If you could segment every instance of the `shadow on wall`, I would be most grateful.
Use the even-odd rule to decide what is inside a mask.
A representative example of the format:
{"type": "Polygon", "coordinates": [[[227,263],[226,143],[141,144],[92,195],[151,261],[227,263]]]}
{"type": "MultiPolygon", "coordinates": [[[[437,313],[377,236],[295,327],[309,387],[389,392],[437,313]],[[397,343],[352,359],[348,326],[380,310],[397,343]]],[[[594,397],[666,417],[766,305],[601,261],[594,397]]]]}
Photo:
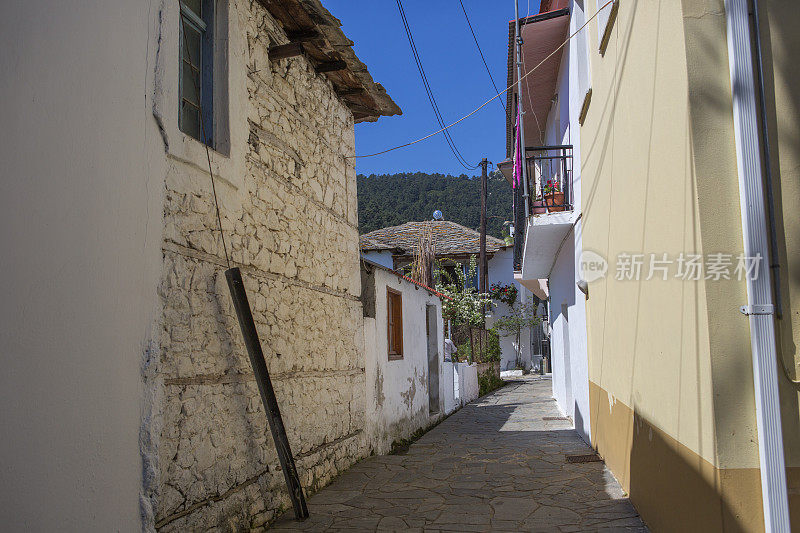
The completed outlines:
{"type": "Polygon", "coordinates": [[[761,505],[760,478],[758,469],[735,469],[718,471],[709,463],[652,425],[638,413],[634,411],[632,436],[628,469],[631,500],[652,528],[659,531],[754,531],[763,530],[763,515],[761,505]],[[731,500],[732,506],[725,500],[731,500]]]}
{"type": "MultiPolygon", "coordinates": [[[[593,439],[615,473],[620,476],[643,516],[656,528],[667,530],[763,530],[759,472],[757,468],[733,468],[720,471],[654,426],[674,414],[662,409],[656,421],[652,423],[635,411],[607,423],[593,439]]],[[[687,250],[739,250],[742,242],[738,219],[738,188],[730,122],[731,104],[723,17],[708,17],[684,22],[690,89],[688,145],[687,161],[675,161],[676,168],[695,166],[686,184],[698,205],[687,204],[685,209],[695,211],[691,219],[676,231],[683,231],[687,250]]],[[[697,356],[694,370],[683,361],[678,377],[694,372],[700,378],[712,380],[712,399],[697,394],[696,405],[690,407],[693,384],[678,380],[675,397],[679,409],[687,407],[700,413],[711,400],[714,424],[701,427],[702,416],[698,416],[697,433],[712,432],[718,436],[712,455],[729,457],[742,464],[751,464],[756,448],[752,369],[746,322],[735,309],[744,298],[744,285],[704,284],[705,295],[688,291],[682,296],[681,309],[694,305],[694,329],[680,324],[680,338],[706,328],[700,317],[707,319],[711,361],[710,376],[697,356]]],[[[588,144],[584,159],[593,158],[598,169],[610,165],[613,158],[614,128],[619,91],[616,81],[614,91],[592,111],[600,114],[599,123],[607,126],[588,144]]],[[[646,326],[638,322],[646,303],[640,286],[634,300],[637,321],[630,326],[633,333],[632,356],[630,368],[615,371],[630,372],[631,395],[653,377],[641,371],[653,353],[649,351],[646,326]]],[[[644,179],[637,175],[637,186],[641,188],[644,213],[659,186],[652,181],[659,161],[652,161],[654,124],[665,121],[664,113],[656,114],[656,88],[665,81],[656,77],[660,70],[655,66],[652,83],[654,88],[651,117],[642,117],[642,127],[650,130],[644,179]]],[[[788,466],[798,465],[798,395],[781,375],[784,437],[788,466]]],[[[611,185],[595,180],[584,198],[584,226],[593,223],[613,229],[611,213],[606,221],[601,206],[596,215],[591,208],[613,198],[611,185]]],[[[627,29],[620,26],[626,19],[619,19],[615,80],[627,75],[631,30],[639,8],[644,15],[645,4],[633,3],[628,7],[627,29]]],[[[797,468],[789,471],[790,502],[796,517],[800,513],[797,468]]],[[[781,330],[785,360],[791,365],[795,350],[791,323],[784,321],[789,333],[781,330]]],[[[603,356],[615,357],[606,344],[592,354],[602,384],[603,356]]],[[[654,241],[653,225],[642,225],[641,246],[654,241]]],[[[610,312],[594,323],[598,331],[612,330],[610,312]]],[[[624,172],[611,177],[614,187],[628,186],[624,172]]],[[[699,336],[690,348],[699,356],[704,342],[699,336]]],[[[593,416],[593,434],[601,423],[593,416]]],[[[782,254],[787,246],[785,236],[781,236],[782,254]]],[[[800,278],[798,269],[786,277],[800,278]]],[[[598,412],[596,395],[591,413],[598,412]]],[[[660,17],[654,30],[662,32],[660,17]]],[[[658,62],[658,45],[654,51],[654,62],[658,62]]],[[[777,64],[775,68],[794,69],[777,64]]]]}

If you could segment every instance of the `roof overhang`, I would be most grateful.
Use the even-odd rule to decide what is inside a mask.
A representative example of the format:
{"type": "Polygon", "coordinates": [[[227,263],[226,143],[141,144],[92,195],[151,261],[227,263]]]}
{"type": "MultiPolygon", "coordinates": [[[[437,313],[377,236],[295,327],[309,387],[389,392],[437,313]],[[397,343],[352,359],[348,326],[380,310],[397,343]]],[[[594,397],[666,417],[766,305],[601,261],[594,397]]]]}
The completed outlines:
{"type": "Polygon", "coordinates": [[[375,121],[381,116],[401,115],[402,111],[386,92],[383,86],[373,80],[367,69],[366,65],[359,60],[352,48],[353,43],[341,29],[341,22],[328,11],[319,0],[256,0],[282,25],[287,37],[287,43],[276,43],[281,45],[296,44],[296,53],[304,55],[311,63],[317,72],[325,75],[342,101],[352,111],[355,122],[375,121]]]}
{"type": "Polygon", "coordinates": [[[513,160],[507,159],[497,164],[497,168],[509,183],[509,184],[513,186],[513,160]]]}
{"type": "Polygon", "coordinates": [[[522,278],[521,272],[515,272],[514,274],[515,280],[534,294],[534,295],[543,300],[547,300],[549,297],[548,279],[536,279],[526,280],[522,278]]]}
{"type": "MultiPolygon", "coordinates": [[[[556,92],[559,69],[564,48],[558,49],[568,36],[570,13],[568,7],[520,19],[522,41],[523,75],[541,63],[534,73],[527,76],[522,83],[522,105],[526,144],[531,145],[544,145],[543,135],[546,121],[556,92]]],[[[514,28],[515,22],[511,21],[509,26],[508,73],[508,82],[514,89],[508,93],[507,118],[507,156],[511,156],[513,152],[513,133],[515,122],[514,103],[517,99],[517,82],[515,34],[514,28]]]]}

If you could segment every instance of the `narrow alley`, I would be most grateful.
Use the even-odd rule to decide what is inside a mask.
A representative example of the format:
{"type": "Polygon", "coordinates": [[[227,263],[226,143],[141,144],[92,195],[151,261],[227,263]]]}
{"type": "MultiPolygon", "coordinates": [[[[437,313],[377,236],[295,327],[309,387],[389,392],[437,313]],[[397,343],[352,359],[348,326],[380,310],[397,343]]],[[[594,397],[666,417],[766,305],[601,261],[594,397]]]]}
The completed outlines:
{"type": "Polygon", "coordinates": [[[399,454],[370,457],[355,465],[309,500],[310,518],[304,522],[294,522],[291,511],[274,524],[276,530],[314,531],[325,530],[528,531],[647,530],[636,511],[602,462],[567,463],[566,455],[592,453],[590,449],[571,428],[570,421],[562,419],[551,395],[551,379],[526,376],[471,404],[455,413],[399,454]]]}

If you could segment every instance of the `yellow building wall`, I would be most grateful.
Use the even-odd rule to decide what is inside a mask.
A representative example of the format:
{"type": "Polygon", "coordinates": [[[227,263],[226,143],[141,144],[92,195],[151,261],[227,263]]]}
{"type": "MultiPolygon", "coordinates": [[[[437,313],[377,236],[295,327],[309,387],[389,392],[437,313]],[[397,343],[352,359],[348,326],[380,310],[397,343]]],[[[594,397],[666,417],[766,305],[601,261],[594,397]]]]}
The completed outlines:
{"type": "MultiPolygon", "coordinates": [[[[687,281],[674,278],[677,264],[671,264],[669,280],[647,279],[650,254],[675,260],[681,254],[725,253],[734,256],[731,272],[743,250],[724,9],[723,1],[622,0],[604,55],[599,52],[596,21],[589,24],[592,100],[581,131],[583,235],[584,250],[596,251],[610,262],[608,276],[591,284],[587,308],[592,442],[629,494],[648,525],[657,530],[763,531],[749,323],[738,308],[747,301],[745,282],[738,279],[687,281]],[[645,253],[640,281],[614,279],[619,255],[645,253]]],[[[778,164],[790,171],[782,178],[782,201],[788,214],[800,198],[798,185],[797,100],[790,101],[789,90],[800,86],[791,65],[791,49],[797,50],[795,26],[786,23],[780,35],[775,34],[776,92],[780,118],[795,113],[789,123],[776,122],[783,149],[789,152],[778,164]]],[[[784,414],[787,445],[797,450],[797,389],[784,390],[784,414]]],[[[783,334],[785,356],[792,367],[800,319],[794,308],[783,334]]],[[[784,279],[794,303],[800,295],[799,262],[795,256],[784,279]]],[[[800,225],[796,216],[786,227],[786,243],[799,242],[800,225]]],[[[795,472],[790,470],[790,496],[795,493],[795,472]]],[[[788,465],[797,466],[796,452],[790,451],[788,465]]],[[[591,16],[595,2],[587,2],[591,16]]]]}

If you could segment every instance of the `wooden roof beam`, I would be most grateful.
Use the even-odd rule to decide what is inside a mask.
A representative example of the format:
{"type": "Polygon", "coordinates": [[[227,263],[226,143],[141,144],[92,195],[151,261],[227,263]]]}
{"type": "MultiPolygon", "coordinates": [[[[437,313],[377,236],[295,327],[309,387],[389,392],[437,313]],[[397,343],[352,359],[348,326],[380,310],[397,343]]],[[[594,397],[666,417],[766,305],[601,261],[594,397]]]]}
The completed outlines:
{"type": "Polygon", "coordinates": [[[339,97],[358,95],[365,94],[366,90],[362,87],[357,87],[353,88],[349,88],[335,91],[339,97]]]}
{"type": "Polygon", "coordinates": [[[307,42],[312,41],[318,39],[322,37],[318,31],[314,29],[306,29],[304,30],[291,31],[287,32],[287,36],[290,41],[294,43],[297,42],[307,42]]]}
{"type": "Polygon", "coordinates": [[[269,60],[272,61],[298,56],[304,54],[304,48],[302,43],[297,42],[293,42],[288,44],[272,46],[270,47],[268,52],[269,60]]]}
{"type": "Polygon", "coordinates": [[[346,62],[342,60],[336,60],[332,61],[322,62],[316,65],[315,70],[318,73],[334,72],[335,71],[345,70],[349,67],[346,62]]]}

